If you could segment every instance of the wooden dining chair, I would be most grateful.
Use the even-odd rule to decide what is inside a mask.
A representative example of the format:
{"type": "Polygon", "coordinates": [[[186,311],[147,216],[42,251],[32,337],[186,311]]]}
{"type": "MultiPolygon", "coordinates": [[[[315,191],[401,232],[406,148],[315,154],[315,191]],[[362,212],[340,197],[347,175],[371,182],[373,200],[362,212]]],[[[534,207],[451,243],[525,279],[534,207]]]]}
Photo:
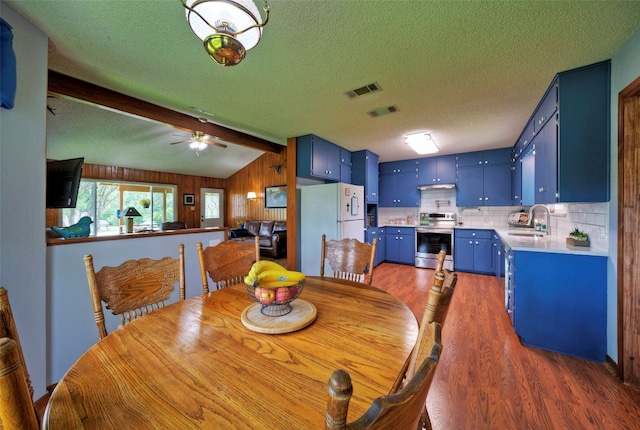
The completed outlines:
{"type": "Polygon", "coordinates": [[[19,347],[18,341],[3,336],[0,340],[0,428],[7,430],[37,430],[39,425],[32,399],[32,393],[26,382],[28,378],[19,347]]]}
{"type": "Polygon", "coordinates": [[[197,246],[203,290],[204,295],[209,293],[209,285],[208,276],[213,282],[213,288],[220,289],[243,282],[245,277],[249,272],[253,264],[260,259],[259,239],[257,235],[253,241],[239,241],[229,240],[221,242],[216,245],[204,248],[200,241],[197,246]]]}
{"type": "MultiPolygon", "coordinates": [[[[38,424],[40,423],[42,418],[51,393],[57,384],[47,385],[47,392],[34,402],[33,400],[34,390],[30,378],[22,350],[21,344],[16,325],[9,300],[8,291],[4,288],[0,286],[0,338],[7,338],[15,341],[15,353],[22,368],[22,372],[27,390],[31,408],[35,410],[38,424]]],[[[3,409],[3,405],[0,405],[0,409],[3,409]]],[[[0,423],[4,422],[2,417],[0,423]]],[[[1,430],[4,425],[0,425],[1,430]]]]}
{"type": "MultiPolygon", "coordinates": [[[[404,430],[421,429],[422,413],[431,384],[442,349],[442,344],[435,341],[428,357],[421,364],[407,384],[399,392],[377,398],[364,414],[351,423],[347,423],[347,415],[349,402],[353,391],[351,380],[348,372],[341,370],[335,370],[328,382],[329,400],[328,398],[325,426],[325,430],[404,430]]],[[[434,326],[440,325],[434,322],[434,326]]]]}
{"type": "Polygon", "coordinates": [[[333,277],[343,279],[364,283],[371,285],[373,277],[375,255],[377,244],[377,238],[374,238],[371,244],[361,242],[356,239],[350,238],[339,240],[326,240],[326,235],[322,234],[322,239],[320,276],[324,276],[325,268],[325,260],[328,260],[333,273],[333,277]]]}
{"type": "Polygon", "coordinates": [[[439,301],[432,318],[434,321],[438,322],[444,326],[445,322],[455,289],[457,282],[457,274],[446,269],[444,271],[444,279],[441,290],[439,301]]]}
{"type": "Polygon", "coordinates": [[[175,259],[168,256],[158,260],[146,258],[135,260],[129,260],[116,267],[106,266],[95,272],[92,255],[85,255],[84,259],[94,315],[100,340],[108,335],[104,322],[103,303],[115,315],[120,315],[122,325],[164,306],[175,288],[175,284],[179,283],[179,300],[185,300],[184,244],[179,244],[179,258],[175,259]]]}
{"type": "Polygon", "coordinates": [[[439,254],[438,261],[434,275],[433,282],[429,291],[421,325],[435,321],[443,325],[445,321],[449,306],[450,305],[457,280],[457,274],[447,269],[442,269],[446,253],[442,250],[439,254]]]}
{"type": "Polygon", "coordinates": [[[8,296],[8,292],[4,287],[0,287],[0,337],[5,338],[9,338],[16,342],[16,354],[23,368],[26,385],[28,389],[30,399],[33,401],[33,396],[34,392],[22,350],[20,341],[14,318],[8,296]]]}

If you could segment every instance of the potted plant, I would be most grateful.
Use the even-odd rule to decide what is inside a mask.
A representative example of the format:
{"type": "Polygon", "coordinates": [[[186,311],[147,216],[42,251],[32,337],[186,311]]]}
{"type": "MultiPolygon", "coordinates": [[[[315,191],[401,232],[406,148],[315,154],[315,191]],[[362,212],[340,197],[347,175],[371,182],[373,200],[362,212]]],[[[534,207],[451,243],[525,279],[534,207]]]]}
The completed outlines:
{"type": "Polygon", "coordinates": [[[590,242],[587,234],[583,232],[576,227],[571,231],[566,239],[566,243],[570,245],[577,246],[583,246],[590,247],[590,242]]]}
{"type": "Polygon", "coordinates": [[[150,199],[144,198],[139,201],[139,203],[145,208],[149,208],[151,203],[150,199]]]}
{"type": "Polygon", "coordinates": [[[236,222],[239,228],[244,228],[245,220],[245,218],[244,217],[240,217],[236,222]]]}

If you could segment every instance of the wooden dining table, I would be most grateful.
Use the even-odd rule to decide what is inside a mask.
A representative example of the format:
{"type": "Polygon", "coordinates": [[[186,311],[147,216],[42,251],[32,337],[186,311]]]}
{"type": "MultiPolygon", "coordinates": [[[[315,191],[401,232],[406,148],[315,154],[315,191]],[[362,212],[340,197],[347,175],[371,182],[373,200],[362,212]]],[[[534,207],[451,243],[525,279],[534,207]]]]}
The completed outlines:
{"type": "Polygon", "coordinates": [[[418,325],[415,317],[408,307],[395,297],[377,288],[354,282],[331,278],[307,277],[300,298],[316,307],[315,319],[308,326],[292,332],[277,334],[261,333],[246,327],[241,320],[242,311],[253,304],[244,285],[238,285],[171,304],[123,326],[95,344],[72,366],[59,382],[49,401],[43,423],[45,429],[193,429],[323,429],[328,397],[327,382],[335,369],[349,371],[354,387],[349,409],[349,421],[356,419],[368,409],[375,398],[389,393],[398,383],[417,338],[418,325]]]}

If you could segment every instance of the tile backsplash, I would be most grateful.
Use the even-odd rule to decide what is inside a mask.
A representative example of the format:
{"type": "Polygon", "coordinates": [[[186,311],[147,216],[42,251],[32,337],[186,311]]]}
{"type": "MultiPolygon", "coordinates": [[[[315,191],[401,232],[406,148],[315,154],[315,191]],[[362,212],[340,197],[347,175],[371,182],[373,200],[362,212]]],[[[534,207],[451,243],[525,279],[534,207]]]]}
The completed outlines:
{"type": "MultiPolygon", "coordinates": [[[[419,224],[419,212],[452,212],[456,214],[458,222],[462,222],[461,227],[492,229],[500,229],[507,228],[507,218],[509,213],[523,209],[528,211],[528,207],[520,206],[488,207],[468,207],[460,208],[456,206],[455,190],[446,189],[422,191],[420,208],[378,208],[378,225],[396,224],[400,222],[408,224],[419,224]]],[[[577,227],[589,235],[592,247],[603,249],[608,249],[608,231],[609,203],[573,203],[550,206],[557,210],[551,217],[549,226],[551,235],[559,237],[566,237],[570,231],[577,227]]]]}

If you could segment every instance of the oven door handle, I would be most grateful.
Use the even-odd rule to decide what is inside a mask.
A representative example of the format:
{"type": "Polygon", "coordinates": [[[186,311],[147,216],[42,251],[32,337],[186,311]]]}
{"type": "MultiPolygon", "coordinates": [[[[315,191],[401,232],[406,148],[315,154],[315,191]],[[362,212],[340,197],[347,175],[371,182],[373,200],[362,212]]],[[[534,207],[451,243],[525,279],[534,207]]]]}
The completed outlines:
{"type": "Polygon", "coordinates": [[[415,233],[431,233],[448,234],[452,234],[455,232],[451,229],[441,229],[421,228],[417,228],[415,233]]]}

